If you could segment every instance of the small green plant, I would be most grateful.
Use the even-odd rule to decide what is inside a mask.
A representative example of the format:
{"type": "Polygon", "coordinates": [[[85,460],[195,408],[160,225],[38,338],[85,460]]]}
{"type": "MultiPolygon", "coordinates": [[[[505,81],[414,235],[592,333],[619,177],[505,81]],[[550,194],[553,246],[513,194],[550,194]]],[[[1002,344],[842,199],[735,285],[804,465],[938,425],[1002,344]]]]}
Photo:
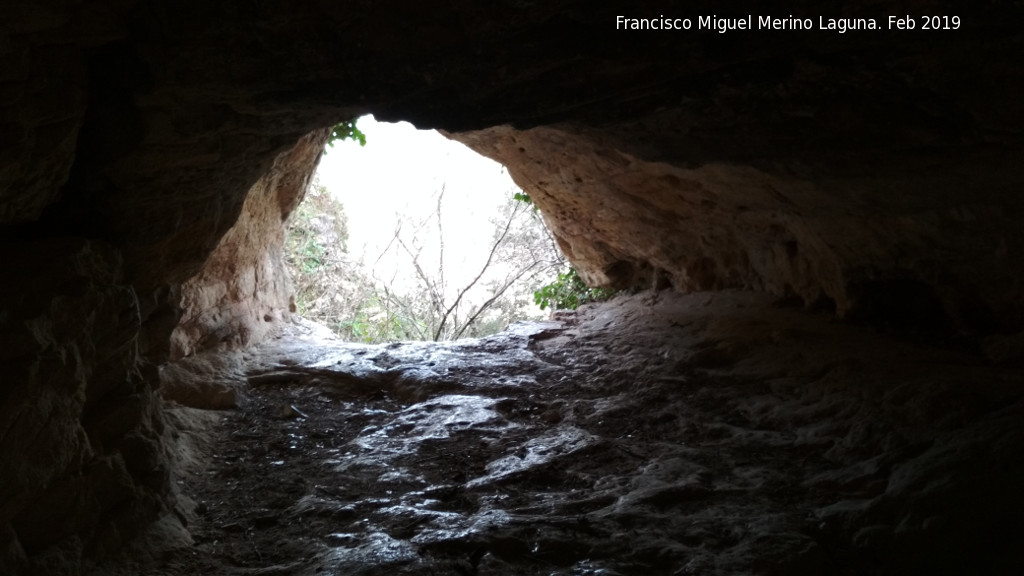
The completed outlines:
{"type": "Polygon", "coordinates": [[[338,123],[332,129],[330,137],[328,141],[328,145],[333,148],[335,143],[339,141],[348,140],[356,141],[362,146],[366,146],[366,135],[356,126],[357,120],[353,119],[338,123]]]}
{"type": "Polygon", "coordinates": [[[315,235],[308,230],[299,230],[289,239],[293,239],[292,253],[297,265],[301,269],[304,274],[314,274],[323,266],[324,262],[325,248],[319,244],[318,239],[315,235]]]}
{"type": "Polygon", "coordinates": [[[539,207],[534,203],[532,199],[527,193],[521,191],[514,193],[513,198],[515,200],[531,206],[535,212],[539,212],[539,207]]]}
{"type": "Polygon", "coordinates": [[[535,303],[543,310],[550,306],[554,309],[567,309],[574,310],[584,303],[608,300],[616,294],[616,290],[605,288],[590,288],[578,275],[574,268],[570,267],[567,272],[559,274],[555,281],[542,287],[534,293],[535,303]]]}

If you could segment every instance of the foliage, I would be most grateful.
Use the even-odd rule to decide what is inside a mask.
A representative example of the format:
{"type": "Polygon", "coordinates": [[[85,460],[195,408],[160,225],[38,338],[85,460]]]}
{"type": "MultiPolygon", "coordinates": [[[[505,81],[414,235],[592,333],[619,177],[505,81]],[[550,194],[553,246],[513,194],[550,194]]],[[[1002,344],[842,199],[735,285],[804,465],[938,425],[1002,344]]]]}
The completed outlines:
{"type": "Polygon", "coordinates": [[[567,272],[559,274],[555,281],[543,286],[534,293],[534,299],[537,305],[543,310],[550,306],[554,309],[575,309],[583,303],[608,300],[616,294],[616,290],[605,288],[590,288],[578,275],[574,268],[570,267],[567,272]]]}
{"type": "Polygon", "coordinates": [[[515,200],[533,206],[536,211],[537,208],[532,199],[527,193],[521,191],[514,193],[513,198],[515,200]]]}
{"type": "MultiPolygon", "coordinates": [[[[555,280],[541,287],[533,293],[534,302],[543,310],[549,307],[553,309],[576,309],[579,305],[589,302],[608,300],[616,294],[616,290],[604,288],[590,288],[578,275],[574,268],[569,267],[567,271],[559,274],[555,280]]],[[[534,211],[539,210],[532,198],[525,192],[518,192],[513,195],[514,200],[533,207],[534,211]]]]}
{"type": "Polygon", "coordinates": [[[347,219],[340,203],[320,183],[313,183],[302,202],[289,217],[286,228],[286,240],[284,248],[284,260],[289,270],[296,294],[296,304],[301,314],[314,320],[321,321],[330,316],[334,307],[333,294],[326,290],[321,278],[347,275],[347,219]]]}
{"type": "Polygon", "coordinates": [[[347,252],[347,222],[342,205],[322,186],[315,184],[288,221],[285,259],[295,287],[298,313],[330,328],[346,340],[371,343],[404,340],[440,340],[483,336],[501,331],[508,323],[538,313],[531,299],[533,289],[566,265],[536,210],[527,210],[525,203],[509,199],[502,212],[491,220],[493,233],[484,255],[474,261],[452,262],[457,253],[445,247],[455,245],[449,234],[463,224],[453,212],[446,209],[443,185],[434,198],[434,212],[419,221],[396,214],[394,238],[386,251],[371,266],[347,252]],[[398,262],[405,276],[378,277],[377,265],[382,258],[398,262]]]}
{"type": "Polygon", "coordinates": [[[342,121],[334,126],[328,141],[328,145],[333,148],[335,143],[339,141],[348,140],[356,141],[362,146],[366,146],[366,135],[358,128],[356,119],[342,121]]]}
{"type": "Polygon", "coordinates": [[[315,273],[328,264],[329,259],[335,251],[342,253],[347,252],[347,218],[340,203],[332,197],[325,187],[315,182],[310,188],[302,201],[289,218],[287,228],[286,251],[286,262],[307,274],[315,273]]]}

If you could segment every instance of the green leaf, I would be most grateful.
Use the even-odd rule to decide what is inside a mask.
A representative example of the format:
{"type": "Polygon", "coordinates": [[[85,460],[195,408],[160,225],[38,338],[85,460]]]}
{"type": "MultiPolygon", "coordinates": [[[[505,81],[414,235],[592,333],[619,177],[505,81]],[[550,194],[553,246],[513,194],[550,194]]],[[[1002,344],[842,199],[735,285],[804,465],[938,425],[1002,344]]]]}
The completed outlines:
{"type": "Polygon", "coordinates": [[[349,140],[357,141],[362,146],[366,146],[366,136],[356,125],[357,119],[343,121],[337,124],[333,128],[327,144],[333,148],[336,141],[349,140]]]}
{"type": "Polygon", "coordinates": [[[558,275],[555,281],[542,287],[534,292],[535,303],[543,310],[550,306],[554,309],[575,309],[579,306],[588,302],[601,301],[607,300],[617,294],[616,290],[604,288],[590,288],[578,275],[574,268],[570,267],[567,272],[558,275]]]}

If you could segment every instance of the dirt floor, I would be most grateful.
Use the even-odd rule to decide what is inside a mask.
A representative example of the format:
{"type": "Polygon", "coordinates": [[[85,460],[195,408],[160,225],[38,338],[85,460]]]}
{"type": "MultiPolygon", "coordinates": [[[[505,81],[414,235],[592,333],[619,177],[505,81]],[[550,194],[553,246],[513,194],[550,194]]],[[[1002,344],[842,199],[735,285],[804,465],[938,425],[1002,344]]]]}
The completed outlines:
{"type": "Polygon", "coordinates": [[[762,294],[728,292],[682,296],[665,293],[622,297],[541,323],[519,324],[494,337],[443,344],[414,343],[368,346],[340,342],[310,323],[244,354],[189,359],[164,370],[167,394],[185,404],[229,407],[207,411],[174,404],[168,415],[180,431],[184,470],[176,487],[187,499],[180,516],[188,525],[184,544],[157,558],[144,573],[169,575],[425,575],[1024,574],[1024,380],[1020,363],[995,363],[961,344],[833,322],[827,317],[779,307],[762,294]]]}

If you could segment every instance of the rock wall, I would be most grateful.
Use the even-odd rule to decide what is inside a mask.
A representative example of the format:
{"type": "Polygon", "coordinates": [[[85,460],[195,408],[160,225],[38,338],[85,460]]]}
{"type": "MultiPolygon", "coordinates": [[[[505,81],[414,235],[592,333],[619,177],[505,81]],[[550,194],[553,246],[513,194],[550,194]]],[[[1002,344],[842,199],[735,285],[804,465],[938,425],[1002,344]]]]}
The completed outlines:
{"type": "Polygon", "coordinates": [[[145,301],[125,278],[121,251],[106,242],[71,237],[37,240],[6,240],[0,243],[0,258],[7,281],[0,285],[0,362],[5,374],[0,392],[0,458],[6,464],[0,480],[0,573],[78,573],[83,561],[102,561],[161,514],[175,522],[175,499],[169,485],[176,433],[165,428],[159,392],[158,364],[170,354],[177,357],[212,348],[237,348],[262,339],[278,322],[290,320],[291,287],[281,257],[284,238],[283,222],[302,198],[330,131],[323,129],[311,133],[277,158],[270,171],[249,190],[239,221],[223,237],[198,274],[174,289],[154,290],[145,301]]]}
{"type": "Polygon", "coordinates": [[[294,147],[277,158],[270,170],[250,189],[237,222],[222,238],[198,274],[183,284],[181,303],[182,316],[171,338],[171,358],[178,359],[201,350],[239,348],[261,340],[280,322],[290,320],[295,310],[292,287],[282,257],[285,237],[284,222],[303,197],[318,163],[329,134],[329,129],[322,129],[300,139],[294,147]]]}
{"type": "Polygon", "coordinates": [[[819,158],[796,161],[786,158],[787,150],[777,150],[775,165],[714,162],[693,165],[661,148],[658,154],[637,145],[639,138],[671,139],[670,133],[690,129],[677,115],[612,126],[601,132],[569,124],[518,130],[505,126],[451,136],[507,166],[512,176],[540,208],[564,252],[591,285],[619,287],[670,285],[683,292],[741,287],[798,299],[807,307],[834,309],[840,318],[868,318],[966,331],[1017,328],[1024,319],[1024,288],[1017,269],[1024,256],[1024,233],[1013,215],[1021,212],[1020,198],[1009,191],[1024,186],[1024,166],[1009,164],[1005,149],[987,150],[961,155],[959,150],[938,152],[922,160],[918,150],[891,150],[885,162],[874,163],[862,150],[844,155],[849,175],[841,179],[819,158]]]}
{"type": "Polygon", "coordinates": [[[0,284],[0,364],[3,368],[3,384],[0,388],[0,461],[4,462],[0,483],[0,572],[10,574],[30,566],[33,573],[61,573],[83,556],[97,560],[114,551],[166,506],[167,482],[164,429],[159,403],[152,387],[156,367],[139,359],[136,337],[140,329],[140,306],[132,287],[124,282],[118,250],[100,242],[75,239],[56,239],[37,242],[3,242],[0,248],[6,278],[18,281],[0,284]]]}

